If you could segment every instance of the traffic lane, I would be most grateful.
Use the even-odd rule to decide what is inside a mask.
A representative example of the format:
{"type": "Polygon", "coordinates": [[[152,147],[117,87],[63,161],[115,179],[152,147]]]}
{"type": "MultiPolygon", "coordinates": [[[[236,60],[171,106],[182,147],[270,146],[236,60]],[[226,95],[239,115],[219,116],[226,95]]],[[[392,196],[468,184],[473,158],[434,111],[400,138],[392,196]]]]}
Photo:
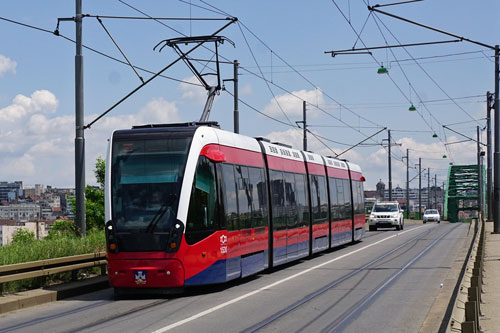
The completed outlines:
{"type": "Polygon", "coordinates": [[[175,331],[192,331],[217,332],[221,330],[240,331],[245,329],[266,318],[271,314],[279,311],[285,307],[298,301],[312,292],[334,280],[342,277],[371,260],[376,256],[410,238],[412,234],[409,230],[404,232],[390,232],[372,240],[372,245],[386,236],[392,237],[385,242],[393,244],[380,243],[369,249],[364,247],[370,245],[363,242],[297,264],[278,271],[240,286],[240,289],[233,289],[225,291],[223,295],[208,306],[190,308],[180,317],[168,316],[169,310],[165,310],[163,315],[149,313],[146,322],[157,322],[157,329],[171,328],[175,331]],[[312,270],[303,275],[295,276],[298,274],[321,264],[359,250],[365,249],[353,255],[338,260],[312,270]],[[252,293],[247,298],[245,292],[252,293]],[[277,285],[283,279],[289,279],[277,285]],[[227,302],[234,302],[227,305],[227,302]]]}
{"type": "MultiPolygon", "coordinates": [[[[385,332],[399,332],[403,331],[416,332],[420,330],[428,313],[440,291],[461,247],[465,246],[465,242],[467,238],[468,224],[459,224],[456,229],[445,237],[413,264],[402,274],[382,293],[368,305],[364,308],[362,314],[354,318],[349,325],[344,325],[345,331],[365,331],[374,326],[385,332]]],[[[445,224],[441,223],[437,229],[441,230],[455,226],[454,224],[445,224]]],[[[432,233],[431,239],[438,235],[432,233]]]]}
{"type": "Polygon", "coordinates": [[[6,313],[0,316],[0,332],[39,332],[43,331],[58,332],[64,332],[73,331],[77,328],[95,321],[118,316],[133,312],[139,311],[159,303],[168,301],[164,299],[138,298],[121,302],[117,307],[113,299],[113,290],[109,288],[104,290],[99,291],[56,302],[48,303],[37,306],[6,313]]]}
{"type": "MultiPolygon", "coordinates": [[[[133,299],[115,302],[111,302],[111,290],[94,293],[95,299],[86,295],[87,299],[78,298],[42,306],[5,315],[0,318],[0,327],[5,328],[23,324],[35,320],[40,320],[35,324],[17,329],[22,332],[47,330],[56,331],[72,331],[82,329],[92,331],[99,328],[103,330],[121,331],[126,330],[143,331],[149,331],[153,323],[164,322],[167,317],[171,323],[226,302],[239,296],[243,293],[257,289],[265,285],[286,277],[295,272],[312,266],[322,261],[348,254],[356,249],[378,240],[380,236],[354,245],[340,249],[294,265],[289,265],[270,274],[263,274],[259,276],[216,287],[200,287],[199,290],[191,289],[187,293],[176,298],[166,299],[133,299]],[[103,300],[110,302],[102,304],[103,300]],[[154,303],[159,301],[164,303],[154,303]]],[[[308,283],[298,281],[291,284],[291,288],[307,291],[308,283]]],[[[267,290],[263,293],[264,298],[281,296],[283,291],[267,290]]],[[[342,271],[340,266],[316,271],[335,270],[340,275],[342,271]]],[[[223,320],[219,323],[226,328],[227,321],[223,320]]],[[[355,256],[350,256],[353,262],[359,259],[355,256]]],[[[278,302],[276,309],[280,307],[283,302],[278,302]]],[[[301,297],[294,295],[291,300],[301,297]]],[[[326,278],[331,280],[331,273],[326,278]]],[[[218,327],[214,323],[213,328],[218,327]]],[[[265,311],[272,311],[271,308],[265,311]]],[[[385,232],[383,236],[388,236],[385,232]]]]}
{"type": "Polygon", "coordinates": [[[452,263],[455,259],[455,250],[462,245],[463,236],[468,230],[463,227],[453,231],[441,240],[406,270],[397,277],[384,288],[379,289],[409,262],[427,248],[444,230],[453,226],[449,225],[429,234],[381,261],[339,286],[316,298],[303,307],[265,327],[261,332],[284,331],[296,332],[305,331],[328,331],[334,327],[336,331],[361,332],[369,331],[392,332],[418,332],[428,312],[440,290],[440,283],[445,279],[452,263]]]}

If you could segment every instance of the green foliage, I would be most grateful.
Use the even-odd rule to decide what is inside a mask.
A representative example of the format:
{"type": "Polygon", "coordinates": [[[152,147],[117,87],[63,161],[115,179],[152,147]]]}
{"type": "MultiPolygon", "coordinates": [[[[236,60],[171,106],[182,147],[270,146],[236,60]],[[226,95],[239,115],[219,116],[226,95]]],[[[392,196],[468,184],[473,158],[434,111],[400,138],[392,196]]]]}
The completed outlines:
{"type": "Polygon", "coordinates": [[[25,228],[19,228],[13,236],[12,241],[12,243],[18,243],[24,244],[32,242],[35,240],[35,233],[25,228]]]}
{"type": "Polygon", "coordinates": [[[85,190],[86,196],[86,217],[87,229],[97,228],[98,229],[104,229],[105,218],[104,213],[104,191],[101,189],[89,186],[87,186],[85,190]]]}
{"type": "Polygon", "coordinates": [[[47,238],[52,239],[60,237],[75,237],[76,235],[76,228],[73,222],[72,221],[62,220],[57,220],[52,224],[52,228],[47,238]]]}
{"type": "Polygon", "coordinates": [[[94,172],[98,183],[99,184],[101,189],[104,189],[105,185],[105,161],[100,157],[98,157],[96,163],[94,172]]]}
{"type": "MultiPolygon", "coordinates": [[[[28,242],[14,242],[0,247],[0,265],[5,265],[28,262],[32,261],[70,256],[81,254],[105,252],[105,237],[104,230],[89,230],[86,237],[72,237],[65,235],[61,235],[58,237],[35,240],[28,242]]],[[[72,277],[70,273],[62,273],[50,277],[51,280],[43,279],[29,279],[7,283],[4,284],[4,291],[8,292],[40,287],[55,280],[60,281],[68,280],[72,277]]]]}
{"type": "Polygon", "coordinates": [[[64,236],[34,240],[28,243],[19,242],[15,242],[0,247],[0,265],[5,265],[53,258],[105,251],[105,239],[104,230],[90,230],[85,237],[76,237],[64,236]]]}
{"type": "MultiPolygon", "coordinates": [[[[98,229],[103,229],[105,224],[104,207],[104,193],[105,171],[105,161],[99,157],[96,162],[94,172],[100,187],[89,186],[87,185],[85,189],[86,205],[86,220],[87,230],[95,228],[98,229]]],[[[76,207],[76,197],[72,197],[68,199],[72,208],[76,207]]]]}

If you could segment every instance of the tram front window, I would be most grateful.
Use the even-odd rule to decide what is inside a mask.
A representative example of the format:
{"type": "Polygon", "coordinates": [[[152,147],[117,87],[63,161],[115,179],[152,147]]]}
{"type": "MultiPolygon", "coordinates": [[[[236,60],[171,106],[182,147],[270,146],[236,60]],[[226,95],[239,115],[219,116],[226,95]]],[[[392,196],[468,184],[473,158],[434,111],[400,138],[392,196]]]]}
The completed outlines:
{"type": "Polygon", "coordinates": [[[112,149],[112,173],[111,177],[112,217],[117,233],[167,233],[176,220],[176,215],[179,195],[191,137],[186,138],[170,138],[135,140],[127,140],[121,139],[114,141],[112,149]]]}

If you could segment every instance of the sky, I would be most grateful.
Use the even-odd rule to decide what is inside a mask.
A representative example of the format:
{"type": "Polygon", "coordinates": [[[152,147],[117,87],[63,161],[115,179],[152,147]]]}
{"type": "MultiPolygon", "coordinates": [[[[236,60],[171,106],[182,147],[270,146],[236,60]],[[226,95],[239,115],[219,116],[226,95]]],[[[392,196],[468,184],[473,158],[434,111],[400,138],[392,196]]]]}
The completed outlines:
{"type": "MultiPolygon", "coordinates": [[[[173,38],[210,35],[229,23],[228,17],[239,18],[219,33],[226,41],[218,45],[221,81],[233,79],[233,59],[239,62],[240,133],[249,136],[261,136],[302,149],[302,131],[296,123],[302,120],[302,103],[306,100],[309,150],[329,156],[349,150],[339,156],[360,165],[366,178],[365,189],[374,189],[379,179],[388,184],[387,129],[391,129],[392,184],[406,187],[406,153],[409,149],[411,188],[418,187],[418,162],[421,157],[423,174],[422,186],[427,186],[427,169],[432,183],[436,174],[438,186],[445,182],[449,164],[476,164],[476,142],[466,139],[476,137],[477,126],[481,127],[481,140],[486,143],[486,92],[494,90],[494,63],[491,49],[419,27],[367,9],[367,4],[374,5],[373,0],[264,1],[136,0],[83,0],[83,13],[90,15],[83,19],[84,69],[84,123],[89,123],[143,82],[126,62],[120,49],[145,81],[178,58],[172,47],[154,48],[160,42],[173,38]],[[370,54],[341,54],[334,57],[326,51],[453,40],[442,44],[373,50],[370,54]],[[381,65],[388,69],[389,74],[376,74],[381,65]],[[166,20],[136,19],[147,17],[176,19],[166,20]],[[417,108],[413,113],[408,110],[411,104],[417,108]],[[364,144],[347,150],[364,139],[364,144]],[[95,16],[101,16],[101,25],[95,16]]],[[[75,94],[74,90],[75,22],[60,21],[59,36],[53,34],[59,18],[72,18],[75,14],[75,1],[52,0],[48,1],[0,1],[0,181],[23,180],[25,185],[41,184],[62,187],[74,187],[75,94]]],[[[138,91],[85,131],[86,184],[96,184],[94,170],[96,159],[105,156],[108,139],[113,130],[144,124],[194,121],[200,118],[208,93],[185,64],[180,60],[138,91]]],[[[500,44],[499,2],[494,0],[475,1],[455,0],[426,0],[379,9],[488,45],[500,44]]],[[[222,129],[233,131],[233,81],[224,81],[224,88],[214,101],[209,120],[218,121],[222,129]]],[[[210,84],[215,84],[214,43],[208,43],[193,52],[194,64],[210,84]]],[[[185,52],[191,45],[179,45],[185,52]]]]}

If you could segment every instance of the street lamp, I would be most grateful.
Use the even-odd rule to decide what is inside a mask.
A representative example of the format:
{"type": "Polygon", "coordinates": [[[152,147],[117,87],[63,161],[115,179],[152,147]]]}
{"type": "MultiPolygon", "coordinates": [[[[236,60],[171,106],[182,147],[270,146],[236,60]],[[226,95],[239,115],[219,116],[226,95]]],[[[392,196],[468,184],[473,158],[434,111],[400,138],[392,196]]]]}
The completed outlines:
{"type": "Polygon", "coordinates": [[[377,73],[380,74],[388,74],[388,70],[387,68],[383,66],[383,63],[380,67],[379,69],[378,67],[377,73]]]}

